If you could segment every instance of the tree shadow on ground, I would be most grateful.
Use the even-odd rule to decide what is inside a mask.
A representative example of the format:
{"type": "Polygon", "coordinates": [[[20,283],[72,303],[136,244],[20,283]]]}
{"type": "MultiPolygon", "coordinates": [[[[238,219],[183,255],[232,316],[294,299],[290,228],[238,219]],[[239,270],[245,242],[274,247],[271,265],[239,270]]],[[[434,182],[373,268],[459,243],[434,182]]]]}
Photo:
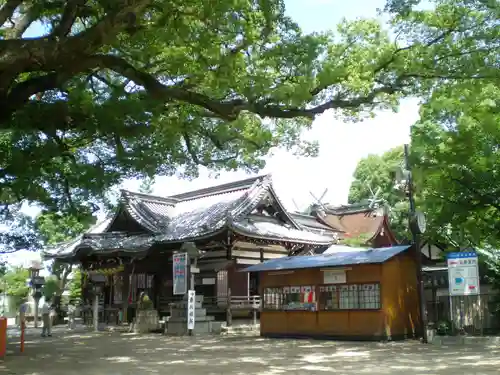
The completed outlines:
{"type": "Polygon", "coordinates": [[[500,367],[500,347],[481,344],[463,346],[459,345],[444,347],[421,344],[415,341],[396,343],[362,343],[303,340],[276,340],[257,337],[169,337],[158,335],[139,335],[112,333],[88,333],[41,339],[32,339],[27,342],[25,353],[20,354],[17,347],[7,357],[0,370],[0,374],[19,375],[94,375],[157,374],[195,375],[200,374],[254,375],[273,374],[322,374],[328,372],[350,375],[365,373],[391,375],[432,374],[497,374],[500,367]]]}

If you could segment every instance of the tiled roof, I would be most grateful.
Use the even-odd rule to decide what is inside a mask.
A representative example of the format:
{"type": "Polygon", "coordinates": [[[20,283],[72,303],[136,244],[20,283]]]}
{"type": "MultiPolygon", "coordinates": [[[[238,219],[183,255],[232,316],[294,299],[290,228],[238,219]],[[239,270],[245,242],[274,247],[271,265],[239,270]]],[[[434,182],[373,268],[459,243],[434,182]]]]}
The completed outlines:
{"type": "Polygon", "coordinates": [[[307,228],[311,228],[319,231],[332,232],[334,232],[332,228],[318,221],[318,219],[314,216],[304,214],[295,212],[289,214],[302,226],[307,228]]]}
{"type": "Polygon", "coordinates": [[[264,239],[274,239],[278,238],[295,242],[296,243],[328,245],[333,241],[331,236],[321,236],[312,232],[286,227],[280,224],[264,220],[256,220],[244,219],[233,223],[232,224],[232,228],[237,232],[264,239]]]}
{"type": "MultiPolygon", "coordinates": [[[[58,248],[44,251],[49,256],[61,256],[74,253],[80,249],[90,248],[96,251],[109,251],[126,248],[130,251],[142,251],[145,246],[149,246],[153,243],[182,242],[193,240],[212,235],[227,228],[234,227],[235,231],[240,231],[244,234],[270,239],[280,239],[302,243],[308,243],[327,244],[332,242],[332,238],[323,236],[304,230],[290,217],[289,229],[277,224],[273,226],[245,221],[245,217],[253,211],[260,202],[270,195],[282,206],[272,187],[272,182],[270,176],[262,176],[212,188],[168,197],[161,197],[122,191],[122,208],[142,226],[152,233],[148,236],[142,235],[129,235],[125,237],[116,236],[116,244],[111,243],[114,234],[103,234],[102,239],[87,234],[58,248]]],[[[110,229],[113,218],[100,226],[102,232],[110,229]]],[[[100,233],[94,231],[90,233],[100,233]]]]}
{"type": "Polygon", "coordinates": [[[336,207],[328,205],[313,210],[313,215],[317,217],[320,221],[327,225],[339,233],[339,238],[353,237],[357,237],[365,234],[368,238],[368,242],[374,238],[382,229],[387,218],[386,212],[383,207],[370,207],[366,204],[361,203],[359,204],[345,205],[336,207]]]}
{"type": "Polygon", "coordinates": [[[287,257],[275,259],[246,268],[242,271],[249,272],[276,271],[283,270],[330,267],[355,265],[362,264],[376,264],[383,263],[395,256],[405,251],[411,247],[410,246],[399,246],[371,249],[357,249],[353,248],[352,251],[339,252],[310,256],[305,256],[287,257]]]}

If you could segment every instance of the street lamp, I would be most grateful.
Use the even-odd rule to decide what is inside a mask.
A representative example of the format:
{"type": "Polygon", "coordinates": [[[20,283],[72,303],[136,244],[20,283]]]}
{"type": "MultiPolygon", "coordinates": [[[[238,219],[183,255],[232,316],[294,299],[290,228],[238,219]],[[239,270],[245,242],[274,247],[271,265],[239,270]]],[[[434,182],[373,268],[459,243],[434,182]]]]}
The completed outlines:
{"type": "Polygon", "coordinates": [[[412,243],[416,252],[415,254],[417,266],[417,287],[419,302],[420,320],[420,324],[422,331],[422,339],[423,343],[428,343],[427,330],[427,322],[425,302],[424,285],[422,267],[422,255],[420,247],[420,235],[424,233],[426,229],[426,219],[424,214],[416,209],[415,205],[414,196],[413,178],[409,158],[409,152],[408,145],[404,144],[404,159],[405,163],[404,168],[396,170],[396,174],[395,178],[398,185],[404,187],[404,190],[408,197],[410,207],[409,208],[409,226],[412,236],[412,243]]]}

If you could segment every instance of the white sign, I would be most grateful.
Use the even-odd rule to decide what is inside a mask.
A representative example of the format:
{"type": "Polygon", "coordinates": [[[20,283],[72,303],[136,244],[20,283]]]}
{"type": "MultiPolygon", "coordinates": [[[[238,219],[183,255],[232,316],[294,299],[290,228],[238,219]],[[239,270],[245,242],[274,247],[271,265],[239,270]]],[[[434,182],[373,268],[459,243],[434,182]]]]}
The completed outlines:
{"type": "Polygon", "coordinates": [[[323,272],[324,284],[342,284],[346,283],[346,271],[344,270],[324,270],[323,272]]]}
{"type": "Polygon", "coordinates": [[[457,252],[455,253],[449,253],[447,257],[449,285],[449,291],[450,295],[455,296],[478,295],[480,291],[479,279],[478,260],[477,254],[474,252],[457,252]]]}
{"type": "Polygon", "coordinates": [[[187,317],[187,326],[188,330],[193,330],[195,325],[195,308],[196,304],[195,291],[193,290],[189,290],[188,293],[187,317]]]}
{"type": "Polygon", "coordinates": [[[177,253],[173,255],[173,295],[182,295],[186,294],[187,288],[187,266],[188,260],[187,253],[177,253]]]}

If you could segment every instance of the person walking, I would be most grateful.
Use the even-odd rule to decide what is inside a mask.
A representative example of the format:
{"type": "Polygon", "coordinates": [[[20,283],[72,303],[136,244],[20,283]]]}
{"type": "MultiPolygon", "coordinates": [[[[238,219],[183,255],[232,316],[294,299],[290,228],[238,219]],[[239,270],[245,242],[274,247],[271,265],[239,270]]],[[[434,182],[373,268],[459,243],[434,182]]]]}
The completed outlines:
{"type": "Polygon", "coordinates": [[[43,325],[41,337],[47,337],[45,336],[51,337],[51,318],[50,314],[51,310],[50,305],[48,300],[45,300],[43,305],[42,306],[42,317],[43,325]]]}

